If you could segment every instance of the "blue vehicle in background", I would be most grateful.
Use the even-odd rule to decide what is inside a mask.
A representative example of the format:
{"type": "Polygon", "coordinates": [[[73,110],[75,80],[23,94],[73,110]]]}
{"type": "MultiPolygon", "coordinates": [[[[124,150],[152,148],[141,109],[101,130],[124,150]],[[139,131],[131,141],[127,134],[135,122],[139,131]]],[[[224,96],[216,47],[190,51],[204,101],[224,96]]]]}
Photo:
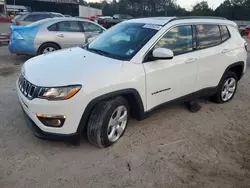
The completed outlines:
{"type": "Polygon", "coordinates": [[[50,18],[41,20],[33,23],[26,26],[16,26],[12,25],[10,28],[11,32],[11,36],[9,46],[9,50],[11,53],[29,55],[36,55],[43,54],[55,51],[60,49],[73,47],[76,46],[81,46],[88,42],[88,39],[96,37],[100,34],[104,32],[106,29],[99,25],[93,22],[87,20],[83,20],[78,18],[67,18],[50,18]]]}

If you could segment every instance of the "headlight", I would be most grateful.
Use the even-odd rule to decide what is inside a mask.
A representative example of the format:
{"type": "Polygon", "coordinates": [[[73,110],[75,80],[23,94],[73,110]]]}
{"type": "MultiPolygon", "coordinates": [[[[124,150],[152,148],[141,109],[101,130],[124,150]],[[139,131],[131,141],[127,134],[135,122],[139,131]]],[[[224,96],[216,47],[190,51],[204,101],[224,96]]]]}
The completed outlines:
{"type": "Polygon", "coordinates": [[[38,95],[38,98],[41,98],[49,100],[65,100],[69,99],[75,95],[81,88],[81,86],[79,85],[75,86],[68,86],[64,87],[46,88],[41,88],[41,89],[38,95]]]}

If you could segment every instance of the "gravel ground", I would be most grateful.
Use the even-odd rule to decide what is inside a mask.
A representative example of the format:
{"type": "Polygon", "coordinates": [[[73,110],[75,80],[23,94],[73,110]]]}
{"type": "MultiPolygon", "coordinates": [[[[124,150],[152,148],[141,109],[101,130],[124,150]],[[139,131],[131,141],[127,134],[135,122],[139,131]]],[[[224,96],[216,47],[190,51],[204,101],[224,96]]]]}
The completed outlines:
{"type": "Polygon", "coordinates": [[[24,119],[17,97],[15,85],[22,63],[29,57],[12,55],[8,53],[7,47],[0,47],[0,188],[44,188],[53,187],[67,188],[71,187],[98,188],[128,188],[132,187],[159,188],[200,188],[207,187],[211,188],[223,187],[227,188],[231,187],[244,188],[250,187],[250,99],[250,69],[248,68],[244,77],[241,81],[235,98],[229,103],[220,105],[205,101],[201,101],[202,109],[197,113],[193,114],[189,112],[181,105],[177,105],[157,110],[147,119],[141,122],[131,121],[124,136],[115,146],[105,149],[99,149],[89,144],[84,139],[79,147],[73,147],[65,143],[50,142],[37,139],[28,128],[24,119]]]}

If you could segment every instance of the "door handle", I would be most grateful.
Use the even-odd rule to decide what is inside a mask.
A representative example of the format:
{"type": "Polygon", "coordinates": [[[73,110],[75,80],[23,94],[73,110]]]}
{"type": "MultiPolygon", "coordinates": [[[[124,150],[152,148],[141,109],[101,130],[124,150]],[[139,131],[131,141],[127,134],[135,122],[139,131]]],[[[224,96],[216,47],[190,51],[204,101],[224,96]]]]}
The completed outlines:
{"type": "Polygon", "coordinates": [[[62,38],[63,37],[65,36],[62,34],[58,34],[57,36],[62,38]]]}
{"type": "Polygon", "coordinates": [[[222,53],[226,53],[230,51],[229,49],[226,49],[222,50],[222,53]]]}
{"type": "Polygon", "coordinates": [[[186,64],[191,63],[192,63],[196,61],[198,59],[196,58],[192,58],[188,59],[185,63],[188,63],[186,64]]]}

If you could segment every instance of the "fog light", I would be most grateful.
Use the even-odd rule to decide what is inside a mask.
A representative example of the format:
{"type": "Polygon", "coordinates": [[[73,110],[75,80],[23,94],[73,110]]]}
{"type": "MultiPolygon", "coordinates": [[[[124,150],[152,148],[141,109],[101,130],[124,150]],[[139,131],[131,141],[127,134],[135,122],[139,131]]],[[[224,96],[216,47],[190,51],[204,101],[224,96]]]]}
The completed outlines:
{"type": "Polygon", "coordinates": [[[51,127],[58,127],[58,128],[63,126],[64,123],[66,118],[65,116],[57,115],[53,115],[41,114],[37,113],[36,115],[39,120],[46,126],[51,127]]]}

